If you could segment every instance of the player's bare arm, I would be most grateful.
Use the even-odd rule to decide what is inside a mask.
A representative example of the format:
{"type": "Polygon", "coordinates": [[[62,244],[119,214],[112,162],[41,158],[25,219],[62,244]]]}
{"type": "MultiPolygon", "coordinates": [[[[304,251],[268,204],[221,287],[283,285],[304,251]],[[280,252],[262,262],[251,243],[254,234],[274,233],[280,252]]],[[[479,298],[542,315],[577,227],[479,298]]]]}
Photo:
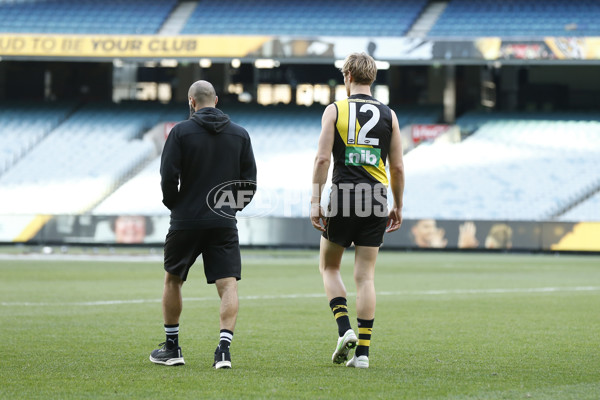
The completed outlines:
{"type": "Polygon", "coordinates": [[[325,221],[321,205],[321,195],[326,182],[331,160],[331,154],[333,147],[335,130],[334,130],[337,113],[335,105],[330,104],[325,110],[322,117],[322,127],[318,145],[318,148],[314,163],[312,185],[311,208],[311,213],[310,217],[312,225],[318,230],[325,231],[325,221]]]}
{"type": "Polygon", "coordinates": [[[403,152],[401,141],[399,125],[397,117],[392,109],[392,134],[390,146],[389,157],[390,184],[393,197],[393,205],[390,211],[386,232],[393,232],[400,228],[402,221],[402,217],[403,195],[405,179],[404,175],[403,152]]]}

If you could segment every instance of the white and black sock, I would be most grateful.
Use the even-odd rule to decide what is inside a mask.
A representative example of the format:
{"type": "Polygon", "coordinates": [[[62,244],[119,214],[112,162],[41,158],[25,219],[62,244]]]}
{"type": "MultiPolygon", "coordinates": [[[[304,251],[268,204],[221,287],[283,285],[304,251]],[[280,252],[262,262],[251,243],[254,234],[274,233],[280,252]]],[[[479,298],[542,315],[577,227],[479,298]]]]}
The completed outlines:
{"type": "Polygon", "coordinates": [[[164,327],[166,335],[166,348],[169,349],[176,349],[180,346],[178,344],[179,324],[169,325],[164,324],[164,327]]]}
{"type": "Polygon", "coordinates": [[[233,332],[226,329],[221,329],[220,332],[220,338],[219,347],[224,350],[229,350],[233,337],[233,332]]]}

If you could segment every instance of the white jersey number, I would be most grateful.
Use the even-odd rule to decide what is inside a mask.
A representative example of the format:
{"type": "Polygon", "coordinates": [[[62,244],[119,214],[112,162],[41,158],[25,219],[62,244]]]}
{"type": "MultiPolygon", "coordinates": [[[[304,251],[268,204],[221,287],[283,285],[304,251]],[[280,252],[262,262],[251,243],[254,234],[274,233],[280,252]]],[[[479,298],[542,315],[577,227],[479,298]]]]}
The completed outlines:
{"type": "MultiPolygon", "coordinates": [[[[356,144],[363,145],[373,145],[375,146],[379,144],[379,138],[368,138],[367,135],[371,129],[372,129],[376,126],[380,119],[380,111],[374,104],[363,104],[360,108],[359,112],[364,113],[371,112],[371,117],[359,131],[356,140],[356,144]]],[[[356,102],[349,102],[349,113],[348,136],[348,144],[355,144],[356,120],[356,102]]]]}

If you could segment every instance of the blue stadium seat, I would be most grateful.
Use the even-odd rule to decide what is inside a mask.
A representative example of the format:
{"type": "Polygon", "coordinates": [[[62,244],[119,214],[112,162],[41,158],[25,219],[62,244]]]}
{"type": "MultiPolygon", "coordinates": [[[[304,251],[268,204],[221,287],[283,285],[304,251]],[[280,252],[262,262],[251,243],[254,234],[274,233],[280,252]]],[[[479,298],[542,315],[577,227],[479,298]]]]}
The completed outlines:
{"type": "Polygon", "coordinates": [[[502,1],[488,0],[451,0],[441,16],[427,35],[431,37],[467,37],[490,36],[515,37],[574,36],[600,36],[600,26],[597,22],[600,11],[600,2],[593,0],[549,1],[545,0],[502,1]]]}
{"type": "MultiPolygon", "coordinates": [[[[106,195],[120,182],[130,177],[133,171],[153,157],[155,153],[154,145],[150,141],[140,139],[140,135],[158,122],[172,120],[172,112],[169,107],[156,104],[141,105],[133,103],[123,103],[119,105],[107,104],[90,104],[79,109],[59,126],[60,118],[73,108],[40,107],[33,115],[30,107],[26,108],[27,116],[21,119],[18,139],[22,141],[29,135],[34,135],[30,142],[23,145],[24,154],[16,154],[22,161],[14,165],[14,159],[0,160],[0,166],[8,164],[10,168],[0,175],[0,197],[4,200],[0,206],[0,214],[25,213],[35,213],[39,211],[70,214],[84,212],[106,195]],[[72,194],[67,200],[64,195],[65,190],[72,194]],[[42,114],[47,109],[53,113],[42,114]]],[[[185,118],[185,109],[178,106],[179,116],[176,121],[185,118]]],[[[8,107],[6,115],[18,114],[14,107],[8,107]]],[[[9,135],[12,130],[4,132],[0,131],[0,136],[9,135]]],[[[5,118],[0,111],[0,122],[5,118]]],[[[0,126],[11,125],[7,122],[0,126]]]]}
{"type": "Polygon", "coordinates": [[[125,34],[146,33],[150,34],[157,33],[161,26],[177,3],[177,0],[104,0],[100,2],[92,0],[49,0],[45,1],[35,0],[24,2],[4,1],[0,0],[0,32],[16,33],[20,32],[37,33],[73,33],[84,34],[88,33],[125,34]],[[118,20],[126,23],[119,25],[118,20]]]}
{"type": "Polygon", "coordinates": [[[318,0],[305,0],[301,2],[288,2],[276,0],[260,0],[249,2],[242,0],[233,0],[224,2],[201,0],[181,32],[183,34],[212,34],[216,33],[253,35],[260,34],[274,35],[323,36],[403,36],[410,28],[427,3],[427,0],[407,0],[400,2],[392,2],[385,0],[374,0],[367,2],[356,0],[341,1],[333,0],[325,2],[318,0]]]}

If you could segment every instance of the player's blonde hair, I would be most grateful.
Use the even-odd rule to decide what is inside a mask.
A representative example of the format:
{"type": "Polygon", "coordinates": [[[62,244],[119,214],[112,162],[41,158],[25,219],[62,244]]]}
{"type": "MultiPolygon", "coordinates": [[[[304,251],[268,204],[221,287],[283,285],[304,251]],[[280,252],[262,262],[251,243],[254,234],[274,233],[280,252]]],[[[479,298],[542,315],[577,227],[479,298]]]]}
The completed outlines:
{"type": "Polygon", "coordinates": [[[377,73],[377,68],[374,58],[363,52],[361,53],[351,53],[346,59],[340,71],[345,75],[350,72],[356,83],[361,84],[370,85],[375,81],[377,73]]]}

